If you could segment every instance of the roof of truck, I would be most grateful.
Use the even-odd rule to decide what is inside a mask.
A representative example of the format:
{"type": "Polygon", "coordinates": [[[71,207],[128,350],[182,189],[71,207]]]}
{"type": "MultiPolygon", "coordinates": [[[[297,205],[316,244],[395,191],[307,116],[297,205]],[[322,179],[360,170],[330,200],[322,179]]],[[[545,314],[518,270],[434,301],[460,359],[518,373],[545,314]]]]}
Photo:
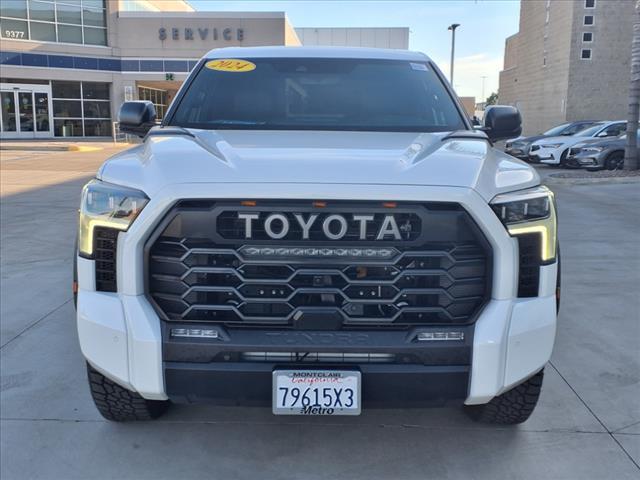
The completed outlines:
{"type": "Polygon", "coordinates": [[[339,58],[372,59],[418,61],[424,62],[431,60],[421,52],[393,49],[352,47],[278,46],[260,46],[258,47],[230,47],[213,49],[204,56],[211,59],[224,58],[339,58]]]}

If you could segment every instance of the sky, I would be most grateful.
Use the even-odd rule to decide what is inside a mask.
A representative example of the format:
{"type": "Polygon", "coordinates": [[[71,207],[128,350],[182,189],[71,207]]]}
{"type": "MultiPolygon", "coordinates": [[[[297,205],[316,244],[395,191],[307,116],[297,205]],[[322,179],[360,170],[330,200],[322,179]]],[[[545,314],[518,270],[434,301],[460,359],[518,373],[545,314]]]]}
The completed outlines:
{"type": "Polygon", "coordinates": [[[505,39],[518,31],[519,13],[519,0],[424,0],[420,1],[382,0],[377,1],[365,0],[346,1],[332,0],[317,1],[311,0],[260,1],[256,0],[227,1],[207,0],[187,0],[196,10],[217,11],[284,11],[294,27],[410,27],[409,49],[425,52],[448,77],[451,46],[451,33],[446,29],[451,23],[462,24],[456,31],[456,40],[454,70],[454,86],[459,96],[474,96],[479,103],[482,95],[482,76],[486,76],[484,91],[485,98],[498,89],[498,75],[503,66],[504,45],[505,39]]]}

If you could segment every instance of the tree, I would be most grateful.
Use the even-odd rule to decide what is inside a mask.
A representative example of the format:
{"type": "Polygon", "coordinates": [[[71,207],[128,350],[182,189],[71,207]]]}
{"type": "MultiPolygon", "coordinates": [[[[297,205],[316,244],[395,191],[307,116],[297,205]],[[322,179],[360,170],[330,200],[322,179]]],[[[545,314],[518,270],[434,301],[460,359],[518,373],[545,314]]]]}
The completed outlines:
{"type": "Polygon", "coordinates": [[[629,90],[628,118],[624,164],[624,170],[636,170],[640,167],[638,159],[638,148],[637,141],[638,123],[640,111],[640,0],[636,0],[635,15],[633,27],[633,35],[631,57],[631,74],[629,90]]]}
{"type": "MultiPolygon", "coordinates": [[[[494,105],[497,103],[498,97],[498,93],[496,92],[492,92],[488,98],[487,96],[486,102],[486,106],[493,105],[494,105]]],[[[639,1],[640,3],[640,0],[638,0],[639,1]]]]}

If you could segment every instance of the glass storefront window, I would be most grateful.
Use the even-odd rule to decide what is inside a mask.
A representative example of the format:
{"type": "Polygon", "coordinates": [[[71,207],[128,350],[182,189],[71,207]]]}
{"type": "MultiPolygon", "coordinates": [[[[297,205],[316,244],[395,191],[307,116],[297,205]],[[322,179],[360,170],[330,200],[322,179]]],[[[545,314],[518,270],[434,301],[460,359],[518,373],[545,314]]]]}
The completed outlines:
{"type": "Polygon", "coordinates": [[[110,98],[109,87],[111,86],[107,83],[103,83],[83,82],[83,99],[92,99],[109,100],[110,98]]]}
{"type": "Polygon", "coordinates": [[[102,101],[84,101],[83,106],[84,118],[110,118],[110,102],[102,101]]]}
{"type": "Polygon", "coordinates": [[[31,21],[30,24],[31,39],[34,40],[56,42],[56,37],[55,24],[51,23],[47,23],[35,22],[31,21]]]}
{"type": "Polygon", "coordinates": [[[3,38],[14,39],[28,39],[28,25],[26,21],[15,20],[3,18],[0,18],[0,34],[3,38]]]}
{"type": "Polygon", "coordinates": [[[99,10],[93,10],[85,8],[84,7],[83,12],[84,25],[87,26],[106,27],[105,20],[105,11],[101,9],[99,10]]]}
{"type": "Polygon", "coordinates": [[[67,25],[58,25],[58,41],[68,43],[82,43],[82,31],[81,27],[77,26],[67,25]]]}
{"type": "Polygon", "coordinates": [[[156,118],[161,119],[163,118],[167,108],[167,92],[163,90],[140,86],[138,89],[138,96],[139,100],[147,100],[153,103],[156,111],[156,118]]]}
{"type": "Polygon", "coordinates": [[[81,98],[80,87],[80,82],[62,81],[52,81],[52,98],[68,98],[79,99],[81,98]]]}
{"type": "Polygon", "coordinates": [[[86,82],[52,81],[52,88],[54,127],[54,136],[111,136],[111,117],[110,84],[102,82],[86,82]]]}
{"type": "Polygon", "coordinates": [[[60,137],[64,137],[83,136],[83,129],[82,120],[70,119],[54,119],[54,135],[60,137]]]}
{"type": "Polygon", "coordinates": [[[82,18],[81,11],[80,7],[75,6],[71,5],[67,5],[58,3],[56,6],[58,22],[61,23],[65,23],[81,25],[82,23],[82,18]]]}
{"type": "Polygon", "coordinates": [[[54,117],[69,117],[82,118],[82,112],[81,101],[77,100],[57,100],[53,99],[53,111],[54,117]]]}
{"type": "Polygon", "coordinates": [[[51,3],[48,3],[34,0],[30,0],[29,5],[29,15],[31,20],[35,20],[51,22],[55,22],[55,5],[51,3]]]}
{"type": "Polygon", "coordinates": [[[82,5],[85,7],[97,9],[104,8],[104,0],[82,0],[82,5]]]}
{"type": "Polygon", "coordinates": [[[5,38],[82,44],[107,46],[106,24],[106,0],[0,0],[0,37],[5,38]]]}
{"type": "Polygon", "coordinates": [[[3,0],[0,3],[0,15],[4,17],[17,18],[27,19],[27,0],[3,0]]]}
{"type": "Polygon", "coordinates": [[[84,27],[84,43],[94,45],[106,45],[106,29],[102,28],[96,28],[84,27]]]}
{"type": "Polygon", "coordinates": [[[110,120],[85,120],[84,124],[85,132],[85,136],[112,136],[112,125],[110,120]]]}

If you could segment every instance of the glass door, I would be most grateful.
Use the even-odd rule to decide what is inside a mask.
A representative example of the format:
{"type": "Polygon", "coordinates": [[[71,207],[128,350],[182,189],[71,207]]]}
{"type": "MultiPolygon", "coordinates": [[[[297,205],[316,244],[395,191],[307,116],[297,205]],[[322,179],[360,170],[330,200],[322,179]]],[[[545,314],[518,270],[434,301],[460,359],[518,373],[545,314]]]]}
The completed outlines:
{"type": "Polygon", "coordinates": [[[17,94],[19,110],[18,123],[19,131],[25,134],[25,137],[34,137],[34,135],[30,135],[28,134],[34,132],[34,121],[33,92],[18,91],[17,94]]]}
{"type": "Polygon", "coordinates": [[[1,113],[0,117],[2,134],[8,138],[12,134],[17,132],[17,123],[16,110],[15,91],[0,91],[1,113]]]}
{"type": "Polygon", "coordinates": [[[36,136],[41,136],[40,134],[45,134],[43,136],[51,136],[52,132],[52,125],[49,105],[50,101],[50,96],[48,92],[34,92],[35,132],[36,130],[36,136]]]}
{"type": "Polygon", "coordinates": [[[0,89],[1,113],[0,118],[0,137],[4,139],[16,139],[45,138],[53,136],[52,125],[50,85],[1,84],[0,89]]]}

